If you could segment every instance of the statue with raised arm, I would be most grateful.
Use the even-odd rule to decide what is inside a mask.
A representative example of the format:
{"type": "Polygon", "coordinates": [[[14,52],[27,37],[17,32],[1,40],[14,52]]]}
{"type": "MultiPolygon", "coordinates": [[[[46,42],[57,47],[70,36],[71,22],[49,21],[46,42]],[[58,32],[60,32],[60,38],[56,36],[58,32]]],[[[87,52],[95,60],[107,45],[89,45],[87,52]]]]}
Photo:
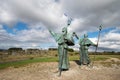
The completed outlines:
{"type": "Polygon", "coordinates": [[[68,46],[73,46],[74,44],[73,36],[78,36],[74,33],[76,32],[70,33],[68,33],[67,28],[70,24],[71,22],[72,21],[68,20],[67,27],[62,28],[62,33],[55,33],[50,30],[49,31],[54,38],[58,44],[58,55],[59,61],[58,68],[60,72],[59,76],[60,74],[61,76],[61,71],[66,70],[70,69],[69,68],[68,52],[68,46]]]}
{"type": "Polygon", "coordinates": [[[68,46],[66,43],[66,39],[65,39],[67,35],[67,28],[64,27],[62,30],[62,34],[58,33],[55,33],[51,31],[50,32],[55,39],[58,44],[58,50],[59,64],[59,71],[60,69],[64,70],[68,70],[69,69],[69,65],[67,52],[68,46]],[[61,65],[62,63],[62,67],[61,65]]]}
{"type": "Polygon", "coordinates": [[[79,40],[80,50],[80,65],[89,65],[91,61],[90,60],[88,53],[88,50],[90,46],[96,46],[96,44],[95,44],[90,40],[88,39],[88,35],[86,34],[84,34],[84,38],[80,38],[79,40]]]}

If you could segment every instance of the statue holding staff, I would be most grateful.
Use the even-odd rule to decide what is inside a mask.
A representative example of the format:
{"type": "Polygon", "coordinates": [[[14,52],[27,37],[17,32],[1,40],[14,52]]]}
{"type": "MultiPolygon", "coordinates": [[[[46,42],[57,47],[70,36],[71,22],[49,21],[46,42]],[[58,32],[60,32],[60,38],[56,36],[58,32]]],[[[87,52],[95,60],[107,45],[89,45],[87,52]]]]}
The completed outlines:
{"type": "Polygon", "coordinates": [[[67,25],[67,27],[62,28],[62,33],[54,33],[53,31],[49,30],[49,31],[54,38],[58,44],[58,56],[59,60],[58,63],[59,61],[58,68],[60,72],[59,77],[61,75],[61,71],[68,70],[69,68],[68,52],[68,46],[73,46],[74,44],[74,42],[73,37],[76,36],[76,37],[78,36],[74,33],[76,32],[70,33],[68,33],[67,28],[71,23],[71,21],[69,18],[67,25]]]}
{"type": "Polygon", "coordinates": [[[80,52],[80,65],[89,65],[91,61],[90,60],[88,53],[88,50],[90,46],[98,46],[92,42],[92,41],[88,39],[88,35],[86,34],[84,34],[84,38],[79,38],[80,52]]]}
{"type": "Polygon", "coordinates": [[[56,33],[55,33],[51,31],[50,32],[53,36],[58,44],[58,50],[59,64],[58,66],[60,71],[61,67],[62,69],[63,70],[68,70],[69,68],[68,55],[67,51],[68,47],[68,44],[67,46],[65,38],[67,34],[67,28],[64,27],[62,30],[62,34],[56,33]],[[62,66],[61,65],[62,63],[62,66]]]}

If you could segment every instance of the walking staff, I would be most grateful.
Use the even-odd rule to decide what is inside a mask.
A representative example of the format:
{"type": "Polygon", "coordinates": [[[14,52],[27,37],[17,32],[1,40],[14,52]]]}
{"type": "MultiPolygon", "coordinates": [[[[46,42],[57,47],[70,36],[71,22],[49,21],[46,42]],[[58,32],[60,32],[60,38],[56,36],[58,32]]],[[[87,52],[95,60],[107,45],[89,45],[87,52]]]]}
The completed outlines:
{"type": "Polygon", "coordinates": [[[93,62],[92,67],[94,64],[95,58],[96,52],[97,54],[98,45],[100,37],[100,33],[102,29],[102,25],[99,26],[99,30],[98,37],[97,44],[94,54],[93,62]]]}

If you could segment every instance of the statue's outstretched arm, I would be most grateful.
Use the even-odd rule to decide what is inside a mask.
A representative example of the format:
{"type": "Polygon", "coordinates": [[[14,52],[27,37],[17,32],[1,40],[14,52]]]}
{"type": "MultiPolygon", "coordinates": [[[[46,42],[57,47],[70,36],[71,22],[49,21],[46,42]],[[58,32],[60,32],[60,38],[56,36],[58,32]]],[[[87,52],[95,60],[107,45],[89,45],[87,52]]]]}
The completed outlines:
{"type": "Polygon", "coordinates": [[[75,32],[73,32],[73,36],[75,36],[78,40],[79,38],[75,32]]]}
{"type": "Polygon", "coordinates": [[[49,31],[56,41],[57,42],[60,37],[60,35],[59,34],[54,32],[50,30],[49,31]]]}
{"type": "Polygon", "coordinates": [[[54,33],[54,32],[50,30],[49,31],[53,37],[54,33]]]}

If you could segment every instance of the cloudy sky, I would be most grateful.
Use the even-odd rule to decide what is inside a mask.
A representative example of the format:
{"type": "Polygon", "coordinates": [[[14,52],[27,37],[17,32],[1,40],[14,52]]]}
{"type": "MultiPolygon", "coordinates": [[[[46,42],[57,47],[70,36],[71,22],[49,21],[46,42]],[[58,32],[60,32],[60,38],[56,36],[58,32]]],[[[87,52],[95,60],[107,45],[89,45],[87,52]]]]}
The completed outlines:
{"type": "MultiPolygon", "coordinates": [[[[120,0],[70,0],[21,0],[0,0],[0,48],[3,49],[7,49],[11,47],[21,47],[25,49],[28,48],[42,48],[46,49],[50,47],[56,47],[57,45],[54,39],[50,34],[48,30],[49,29],[57,33],[61,33],[61,29],[65,26],[66,26],[68,18],[70,17],[73,19],[71,24],[69,28],[68,26],[69,33],[74,32],[76,32],[79,37],[82,37],[84,33],[88,33],[89,38],[95,43],[97,43],[97,39],[99,28],[98,30],[99,25],[103,24],[103,30],[102,28],[99,45],[99,50],[108,51],[120,51],[120,21],[120,8],[120,0]]],[[[75,40],[76,44],[73,48],[77,48],[79,47],[78,42],[78,40],[75,40]]]]}

